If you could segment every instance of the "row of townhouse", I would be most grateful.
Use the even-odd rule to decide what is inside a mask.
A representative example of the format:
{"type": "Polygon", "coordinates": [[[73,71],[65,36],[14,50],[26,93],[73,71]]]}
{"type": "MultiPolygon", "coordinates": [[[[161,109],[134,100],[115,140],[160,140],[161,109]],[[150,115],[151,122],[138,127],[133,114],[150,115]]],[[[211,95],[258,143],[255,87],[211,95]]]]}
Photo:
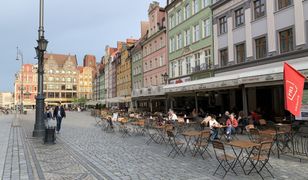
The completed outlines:
{"type": "Polygon", "coordinates": [[[148,22],[141,22],[141,37],[130,44],[119,42],[117,48],[106,47],[105,56],[101,59],[105,69],[98,76],[104,76],[104,89],[100,90],[105,96],[98,95],[108,107],[124,103],[124,106],[144,111],[165,111],[169,108],[185,113],[191,112],[193,108],[201,109],[206,112],[219,113],[228,110],[236,112],[242,110],[247,113],[253,110],[257,110],[267,118],[285,117],[283,87],[283,63],[287,62],[304,74],[308,75],[308,10],[308,0],[177,0],[167,0],[167,5],[163,8],[156,2],[151,3],[148,10],[148,22]],[[127,51],[128,55],[123,53],[123,46],[127,51]]]}
{"type": "MultiPolygon", "coordinates": [[[[85,55],[83,66],[78,66],[77,61],[77,57],[74,55],[57,54],[51,53],[46,53],[44,60],[44,96],[46,105],[54,105],[60,102],[67,107],[71,106],[77,99],[83,99],[88,100],[92,99],[93,81],[93,77],[95,76],[96,62],[95,56],[89,55],[85,55]]],[[[24,64],[17,74],[14,84],[14,103],[17,107],[22,105],[26,108],[31,109],[35,109],[38,82],[37,81],[37,65],[28,64],[24,64]]]]}

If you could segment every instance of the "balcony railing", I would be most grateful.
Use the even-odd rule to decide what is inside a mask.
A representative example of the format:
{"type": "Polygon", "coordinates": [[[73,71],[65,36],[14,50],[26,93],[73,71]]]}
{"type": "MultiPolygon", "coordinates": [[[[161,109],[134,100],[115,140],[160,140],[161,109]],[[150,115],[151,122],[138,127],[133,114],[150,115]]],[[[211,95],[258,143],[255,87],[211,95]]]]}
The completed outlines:
{"type": "Polygon", "coordinates": [[[159,85],[161,86],[154,86],[146,88],[136,89],[135,88],[132,92],[132,96],[134,97],[149,96],[161,95],[164,95],[165,92],[164,91],[163,85],[159,85]]]}
{"type": "Polygon", "coordinates": [[[192,67],[192,73],[194,73],[206,70],[210,69],[210,65],[206,63],[203,63],[203,64],[195,66],[196,67],[192,67]]]}

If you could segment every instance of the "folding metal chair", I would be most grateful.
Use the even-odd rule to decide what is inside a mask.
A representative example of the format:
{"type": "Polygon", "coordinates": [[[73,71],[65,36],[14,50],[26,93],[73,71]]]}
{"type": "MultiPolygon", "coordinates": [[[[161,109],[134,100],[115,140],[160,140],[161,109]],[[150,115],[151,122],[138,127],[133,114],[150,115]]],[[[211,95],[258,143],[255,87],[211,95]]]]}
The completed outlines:
{"type": "Polygon", "coordinates": [[[228,154],[225,152],[225,148],[223,143],[219,141],[214,140],[212,143],[214,151],[216,158],[219,163],[219,165],[215,171],[213,175],[215,175],[219,168],[220,168],[221,166],[225,173],[224,172],[223,178],[225,177],[227,173],[231,170],[233,171],[233,173],[237,175],[235,171],[234,171],[232,167],[234,162],[236,161],[236,157],[233,155],[228,154]]]}
{"type": "Polygon", "coordinates": [[[167,131],[167,135],[168,135],[169,142],[172,148],[173,149],[169,152],[168,157],[173,153],[174,153],[173,158],[175,158],[175,156],[181,154],[183,157],[184,155],[184,154],[181,150],[181,149],[185,143],[180,141],[176,140],[174,133],[171,131],[167,131]]]}
{"type": "Polygon", "coordinates": [[[255,143],[259,143],[260,141],[260,135],[259,130],[255,128],[252,128],[250,129],[249,130],[248,136],[250,140],[251,141],[255,143]]]}
{"type": "Polygon", "coordinates": [[[210,131],[202,131],[201,134],[197,140],[194,144],[194,153],[193,157],[194,156],[198,153],[200,154],[203,159],[205,159],[203,155],[206,151],[208,155],[208,156],[212,158],[208,150],[208,146],[210,141],[210,135],[211,137],[210,131]]]}
{"type": "Polygon", "coordinates": [[[269,165],[269,160],[272,146],[273,142],[274,141],[263,141],[265,142],[261,142],[261,144],[259,148],[257,149],[259,150],[257,154],[251,157],[250,156],[250,161],[253,167],[252,168],[249,172],[248,174],[250,174],[254,169],[259,174],[262,179],[264,179],[264,178],[261,173],[263,169],[266,169],[271,176],[273,178],[274,178],[273,174],[270,171],[267,166],[268,163],[269,165]]]}

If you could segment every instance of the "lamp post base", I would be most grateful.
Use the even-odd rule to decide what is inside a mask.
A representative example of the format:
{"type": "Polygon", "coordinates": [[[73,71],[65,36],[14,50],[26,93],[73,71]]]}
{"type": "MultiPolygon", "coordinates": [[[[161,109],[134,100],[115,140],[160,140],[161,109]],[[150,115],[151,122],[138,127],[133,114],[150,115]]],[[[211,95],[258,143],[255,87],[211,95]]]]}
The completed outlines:
{"type": "Polygon", "coordinates": [[[45,130],[34,130],[32,136],[35,137],[44,137],[45,133],[45,130]]]}
{"type": "Polygon", "coordinates": [[[38,95],[36,98],[36,116],[34,128],[33,133],[33,137],[43,137],[45,133],[45,129],[44,114],[44,97],[42,95],[38,95]]]}

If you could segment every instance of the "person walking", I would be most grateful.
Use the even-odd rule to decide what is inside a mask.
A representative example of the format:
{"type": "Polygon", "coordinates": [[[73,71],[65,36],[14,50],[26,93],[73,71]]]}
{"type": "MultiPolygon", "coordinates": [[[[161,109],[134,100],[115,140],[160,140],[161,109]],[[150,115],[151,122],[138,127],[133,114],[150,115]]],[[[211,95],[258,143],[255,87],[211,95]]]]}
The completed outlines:
{"type": "Polygon", "coordinates": [[[62,105],[60,104],[62,103],[58,103],[58,106],[56,106],[54,111],[53,113],[53,117],[56,118],[57,122],[56,133],[60,134],[59,133],[61,128],[62,118],[65,118],[66,116],[65,110],[64,109],[62,105]]]}

